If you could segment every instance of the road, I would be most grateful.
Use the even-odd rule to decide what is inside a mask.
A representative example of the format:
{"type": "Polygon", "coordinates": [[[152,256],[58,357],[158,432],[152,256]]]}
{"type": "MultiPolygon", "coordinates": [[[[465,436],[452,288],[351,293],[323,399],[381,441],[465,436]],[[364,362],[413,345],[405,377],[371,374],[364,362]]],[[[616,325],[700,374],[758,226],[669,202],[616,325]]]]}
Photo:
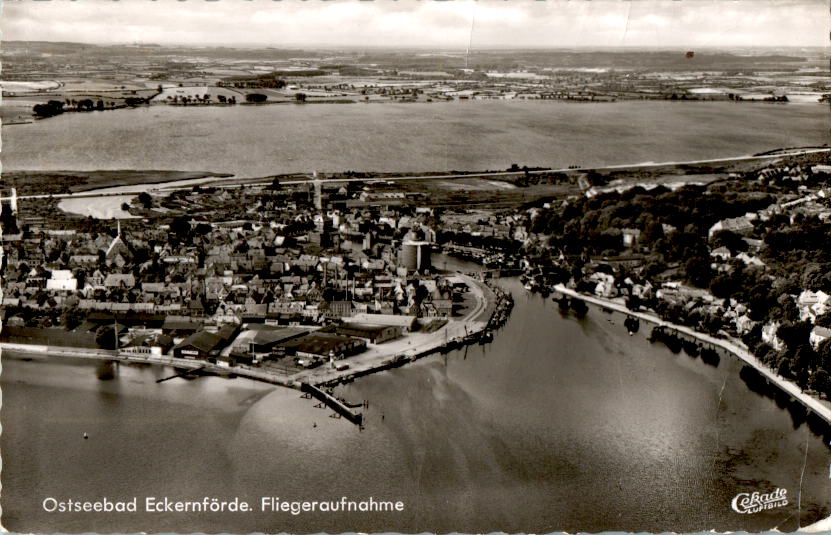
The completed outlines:
{"type": "MultiPolygon", "coordinates": [[[[700,164],[773,159],[789,156],[831,152],[831,148],[811,148],[780,152],[776,154],[736,156],[732,157],[684,161],[654,162],[613,165],[587,166],[574,168],[552,168],[528,171],[529,174],[538,174],[572,172],[595,170],[635,169],[675,165],[693,165],[700,164]]],[[[345,178],[320,180],[326,183],[368,182],[387,181],[438,180],[492,177],[521,176],[525,171],[498,172],[405,176],[381,176],[369,178],[345,178]]],[[[43,199],[86,198],[136,194],[136,191],[105,191],[90,190],[82,192],[59,194],[45,194],[18,196],[17,200],[30,199],[43,199]]],[[[240,177],[211,178],[211,187],[226,188],[271,184],[271,180],[260,182],[241,182],[240,177]],[[231,184],[218,184],[218,182],[235,182],[231,184]]],[[[167,186],[156,183],[148,191],[155,192],[168,192],[191,189],[194,184],[183,186],[167,186]]],[[[314,183],[315,179],[299,180],[282,181],[280,185],[298,185],[314,183]]],[[[11,197],[0,197],[0,200],[9,200],[11,197]]],[[[114,190],[112,186],[100,190],[114,190]]]]}

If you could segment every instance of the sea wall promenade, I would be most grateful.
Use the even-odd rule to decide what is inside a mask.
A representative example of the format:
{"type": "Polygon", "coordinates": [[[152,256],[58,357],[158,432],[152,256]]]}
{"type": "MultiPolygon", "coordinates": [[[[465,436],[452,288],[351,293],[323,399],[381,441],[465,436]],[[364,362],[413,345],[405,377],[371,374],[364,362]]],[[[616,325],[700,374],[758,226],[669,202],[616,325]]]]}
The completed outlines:
{"type": "Polygon", "coordinates": [[[554,290],[570,297],[575,298],[628,315],[683,334],[728,351],[762,374],[767,380],[795,399],[831,426],[831,408],[817,399],[805,393],[795,384],[775,374],[737,341],[722,339],[696,331],[688,327],[671,323],[661,319],[653,314],[631,311],[623,304],[609,300],[579,293],[558,283],[554,288],[554,290]]]}
{"type": "Polygon", "coordinates": [[[205,372],[223,375],[233,374],[277,385],[299,389],[301,385],[295,384],[284,376],[260,370],[217,365],[202,360],[186,359],[163,355],[137,354],[118,351],[101,349],[79,348],[0,342],[0,355],[6,356],[25,357],[39,356],[69,358],[139,364],[144,364],[165,366],[187,370],[204,370],[205,372]]]}

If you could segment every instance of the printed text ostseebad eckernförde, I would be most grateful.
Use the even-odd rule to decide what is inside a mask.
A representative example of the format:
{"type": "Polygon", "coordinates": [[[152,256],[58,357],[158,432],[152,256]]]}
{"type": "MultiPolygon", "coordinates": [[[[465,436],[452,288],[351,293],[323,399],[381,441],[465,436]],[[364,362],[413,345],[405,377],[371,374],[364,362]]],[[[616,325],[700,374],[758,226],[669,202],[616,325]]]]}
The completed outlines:
{"type": "MultiPolygon", "coordinates": [[[[89,512],[119,513],[144,512],[159,513],[182,512],[186,513],[199,512],[209,513],[226,512],[250,512],[255,510],[250,503],[237,497],[230,499],[223,499],[212,497],[204,497],[200,500],[175,500],[165,497],[146,497],[141,503],[137,497],[125,500],[116,501],[105,498],[95,501],[85,501],[47,497],[41,502],[45,512],[64,513],[89,512]],[[144,509],[139,509],[140,504],[144,509]]],[[[344,512],[400,512],[404,510],[403,501],[377,500],[372,497],[362,500],[351,500],[346,497],[336,500],[291,501],[269,496],[260,498],[259,512],[287,513],[298,515],[305,512],[339,513],[344,512]]]]}

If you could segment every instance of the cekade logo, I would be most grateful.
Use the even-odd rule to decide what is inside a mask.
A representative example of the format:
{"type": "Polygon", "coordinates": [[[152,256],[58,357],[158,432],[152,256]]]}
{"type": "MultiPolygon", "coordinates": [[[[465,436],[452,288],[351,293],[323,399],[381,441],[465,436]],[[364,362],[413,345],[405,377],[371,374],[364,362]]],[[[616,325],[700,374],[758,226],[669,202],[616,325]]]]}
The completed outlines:
{"type": "Polygon", "coordinates": [[[764,494],[758,492],[748,493],[739,493],[732,499],[731,506],[734,511],[741,514],[751,514],[766,510],[788,505],[787,490],[782,488],[777,488],[772,492],[764,494]]]}

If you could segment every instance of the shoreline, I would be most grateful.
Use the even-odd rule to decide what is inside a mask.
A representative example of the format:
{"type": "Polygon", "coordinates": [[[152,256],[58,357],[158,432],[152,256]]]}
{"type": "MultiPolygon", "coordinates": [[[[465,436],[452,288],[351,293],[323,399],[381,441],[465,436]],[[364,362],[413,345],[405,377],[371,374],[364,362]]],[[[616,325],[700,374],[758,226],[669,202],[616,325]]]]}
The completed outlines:
{"type": "MultiPolygon", "coordinates": [[[[731,100],[727,98],[709,98],[695,96],[675,99],[665,96],[650,98],[621,96],[592,98],[588,97],[545,98],[465,98],[453,99],[435,98],[419,100],[391,100],[385,99],[363,100],[357,94],[350,97],[323,97],[319,100],[306,100],[301,102],[289,97],[279,100],[268,100],[264,102],[247,102],[243,101],[233,104],[220,102],[181,104],[162,102],[151,102],[157,95],[152,95],[146,104],[136,105],[122,104],[102,109],[84,110],[68,109],[54,115],[39,116],[32,114],[30,120],[3,122],[3,126],[25,125],[54,118],[66,114],[116,111],[165,106],[176,108],[200,108],[219,107],[226,108],[240,106],[309,105],[321,104],[340,105],[362,104],[363,105],[430,104],[454,102],[463,104],[489,102],[544,102],[569,104],[608,105],[631,102],[659,102],[676,104],[685,103],[710,103],[714,102],[739,104],[746,103],[752,104],[809,105],[825,104],[820,97],[815,100],[800,99],[784,101],[769,100],[765,98],[743,98],[739,100],[731,100]]],[[[47,93],[3,95],[10,99],[54,96],[58,100],[60,96],[47,93]]]]}
{"type": "MultiPolygon", "coordinates": [[[[236,188],[269,185],[274,177],[246,177],[231,173],[220,172],[216,173],[200,172],[201,178],[173,178],[173,180],[100,186],[68,193],[43,193],[17,196],[18,200],[33,199],[66,199],[134,195],[148,189],[158,192],[171,192],[176,190],[189,189],[196,185],[204,185],[215,188],[236,188]]],[[[758,153],[681,161],[643,162],[589,166],[576,166],[561,168],[535,168],[526,170],[529,175],[556,173],[577,173],[591,171],[625,171],[642,169],[723,163],[727,164],[831,152],[831,147],[815,145],[790,148],[781,147],[758,153]]],[[[525,170],[487,171],[437,173],[429,171],[404,174],[387,173],[382,171],[366,171],[374,176],[355,178],[345,177],[323,179],[319,182],[334,184],[353,182],[466,179],[520,176],[525,174],[525,170]]],[[[99,173],[102,171],[70,171],[14,170],[6,173],[59,174],[99,173]]],[[[300,185],[314,183],[314,178],[281,180],[281,185],[300,185]]],[[[131,170],[122,172],[135,173],[188,173],[183,171],[163,170],[131,170]]],[[[303,173],[284,173],[289,177],[300,177],[303,173]]],[[[119,171],[105,171],[115,173],[119,171]]]]}
{"type": "Polygon", "coordinates": [[[419,338],[415,340],[406,338],[371,347],[369,351],[338,362],[350,364],[347,369],[339,370],[326,365],[288,375],[243,365],[233,366],[224,366],[201,360],[177,358],[172,356],[141,355],[102,349],[79,348],[0,342],[0,355],[7,350],[24,358],[28,355],[35,356],[69,358],[165,366],[201,371],[222,376],[236,376],[302,391],[308,385],[315,387],[329,387],[349,382],[359,377],[401,366],[445,349],[454,349],[466,344],[477,342],[491,324],[491,320],[499,310],[496,295],[487,285],[461,273],[476,297],[477,304],[464,318],[448,320],[448,324],[433,333],[415,333],[407,336],[419,338]],[[476,319],[489,312],[487,321],[476,319]]]}
{"type": "Polygon", "coordinates": [[[768,381],[774,384],[781,390],[798,401],[807,409],[831,425],[831,407],[826,406],[818,400],[806,394],[795,384],[777,375],[760,362],[737,341],[720,339],[694,330],[688,327],[668,322],[651,313],[630,311],[625,305],[609,300],[579,293],[560,284],[556,284],[553,290],[569,297],[576,298],[588,303],[607,308],[644,321],[682,333],[698,340],[721,348],[732,354],[761,374],[768,381]]]}

